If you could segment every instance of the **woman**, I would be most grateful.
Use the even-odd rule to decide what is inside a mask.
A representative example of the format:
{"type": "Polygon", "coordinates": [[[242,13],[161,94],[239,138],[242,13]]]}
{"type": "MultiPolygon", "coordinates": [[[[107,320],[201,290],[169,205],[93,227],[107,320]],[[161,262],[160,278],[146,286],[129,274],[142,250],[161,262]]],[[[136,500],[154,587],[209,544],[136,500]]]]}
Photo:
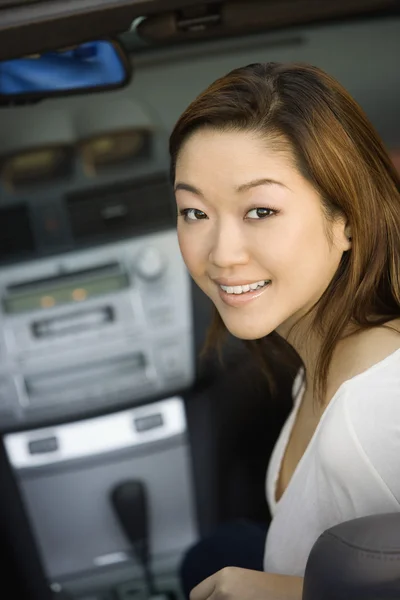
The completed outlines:
{"type": "MultiPolygon", "coordinates": [[[[190,552],[184,566],[184,587],[195,586],[190,600],[302,598],[302,581],[309,552],[319,535],[330,526],[357,517],[400,510],[400,213],[399,178],[380,139],[357,104],[335,80],[317,68],[308,65],[267,63],[237,69],[215,82],[188,107],[176,125],[170,139],[171,167],[178,211],[178,234],[181,251],[192,278],[214,303],[218,314],[212,336],[225,329],[242,340],[256,341],[266,361],[273,346],[285,340],[301,357],[304,367],[296,379],[293,409],[274,448],[267,474],[267,497],[273,518],[262,547],[255,533],[237,535],[242,542],[235,559],[234,535],[225,546],[230,558],[227,565],[220,543],[211,571],[203,581],[190,580],[190,568],[196,569],[196,552],[190,552]],[[240,556],[253,556],[255,546],[264,555],[250,564],[240,556]]],[[[207,541],[211,553],[213,539],[207,541]]]]}

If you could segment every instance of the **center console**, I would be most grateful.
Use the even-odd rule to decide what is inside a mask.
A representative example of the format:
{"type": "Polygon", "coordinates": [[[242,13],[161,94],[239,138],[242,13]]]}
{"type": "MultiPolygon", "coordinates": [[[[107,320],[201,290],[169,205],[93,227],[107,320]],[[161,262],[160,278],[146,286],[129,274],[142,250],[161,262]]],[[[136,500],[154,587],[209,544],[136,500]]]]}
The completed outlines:
{"type": "MultiPolygon", "coordinates": [[[[24,204],[0,207],[0,221],[3,232],[0,254],[0,423],[8,458],[16,477],[50,584],[55,591],[65,590],[75,598],[146,598],[144,567],[112,504],[112,492],[130,483],[146,491],[148,565],[157,589],[167,589],[178,597],[177,568],[183,552],[198,538],[185,405],[180,393],[190,387],[195,379],[194,341],[190,280],[180,254],[175,229],[173,203],[167,178],[158,172],[130,181],[82,192],[73,191],[50,203],[27,200],[24,204]]],[[[139,504],[130,499],[126,509],[141,522],[139,504]]]]}
{"type": "MultiPolygon", "coordinates": [[[[167,182],[154,179],[132,188],[130,197],[124,189],[126,200],[119,199],[117,191],[109,198],[92,196],[74,205],[75,216],[65,225],[80,231],[74,237],[74,247],[68,252],[16,261],[0,268],[0,420],[2,428],[18,425],[35,425],[50,420],[81,416],[99,409],[111,408],[165,394],[190,386],[194,378],[194,361],[190,281],[179,252],[175,230],[159,221],[159,231],[145,231],[146,217],[156,211],[163,198],[167,208],[169,201],[167,182]],[[103,236],[104,220],[113,222],[113,235],[103,236]],[[131,219],[133,236],[128,238],[125,232],[131,219]],[[136,220],[131,216],[130,205],[135,201],[136,220]],[[94,238],[103,242],[91,246],[88,242],[94,238]],[[102,214],[96,227],[96,211],[102,214]],[[85,244],[80,242],[83,229],[85,244]]],[[[36,205],[31,210],[30,220],[39,218],[36,205]]],[[[27,238],[15,227],[13,237],[27,238]]],[[[8,215],[3,218],[0,210],[0,221],[4,224],[8,215]]],[[[157,215],[152,221],[152,227],[157,226],[157,215]]],[[[166,216],[158,213],[158,220],[166,216]]]]}

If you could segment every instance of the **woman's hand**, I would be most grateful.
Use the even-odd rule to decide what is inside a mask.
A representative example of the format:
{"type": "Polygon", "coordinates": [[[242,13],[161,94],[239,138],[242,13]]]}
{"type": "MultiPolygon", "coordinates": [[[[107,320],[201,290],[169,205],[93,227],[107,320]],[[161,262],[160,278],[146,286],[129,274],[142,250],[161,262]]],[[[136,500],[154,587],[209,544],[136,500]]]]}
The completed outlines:
{"type": "Polygon", "coordinates": [[[193,589],[190,595],[190,600],[301,600],[302,596],[303,582],[303,578],[273,574],[234,567],[226,567],[205,580],[193,589]]]}

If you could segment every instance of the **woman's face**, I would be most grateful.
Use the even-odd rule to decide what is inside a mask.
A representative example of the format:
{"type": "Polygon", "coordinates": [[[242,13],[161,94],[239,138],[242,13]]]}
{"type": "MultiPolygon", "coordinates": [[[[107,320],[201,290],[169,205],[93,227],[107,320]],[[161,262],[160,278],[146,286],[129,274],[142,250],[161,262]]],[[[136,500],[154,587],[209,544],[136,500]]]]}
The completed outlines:
{"type": "Polygon", "coordinates": [[[175,185],[178,214],[178,239],[184,261],[193,279],[214,303],[226,327],[234,336],[244,339],[258,339],[276,330],[283,335],[320,298],[334,276],[343,254],[350,246],[345,230],[344,218],[329,224],[323,212],[320,197],[311,185],[296,170],[288,154],[267,148],[269,142],[249,132],[226,132],[204,129],[196,132],[184,144],[178,156],[175,185]]]}

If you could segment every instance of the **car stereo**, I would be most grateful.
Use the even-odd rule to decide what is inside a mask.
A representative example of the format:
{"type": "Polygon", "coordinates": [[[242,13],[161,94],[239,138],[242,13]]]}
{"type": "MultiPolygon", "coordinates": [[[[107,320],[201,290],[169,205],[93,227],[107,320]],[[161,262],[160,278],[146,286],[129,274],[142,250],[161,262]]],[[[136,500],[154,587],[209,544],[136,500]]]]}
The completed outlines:
{"type": "Polygon", "coordinates": [[[3,263],[0,269],[0,426],[3,430],[11,427],[42,424],[47,421],[83,416],[99,410],[113,409],[183,389],[192,384],[194,377],[194,358],[190,280],[180,254],[173,219],[170,191],[166,179],[153,177],[142,181],[72,194],[48,207],[54,215],[43,216],[43,205],[34,202],[26,207],[27,218],[9,208],[8,230],[0,214],[1,227],[6,231],[0,250],[0,259],[3,263]]]}

